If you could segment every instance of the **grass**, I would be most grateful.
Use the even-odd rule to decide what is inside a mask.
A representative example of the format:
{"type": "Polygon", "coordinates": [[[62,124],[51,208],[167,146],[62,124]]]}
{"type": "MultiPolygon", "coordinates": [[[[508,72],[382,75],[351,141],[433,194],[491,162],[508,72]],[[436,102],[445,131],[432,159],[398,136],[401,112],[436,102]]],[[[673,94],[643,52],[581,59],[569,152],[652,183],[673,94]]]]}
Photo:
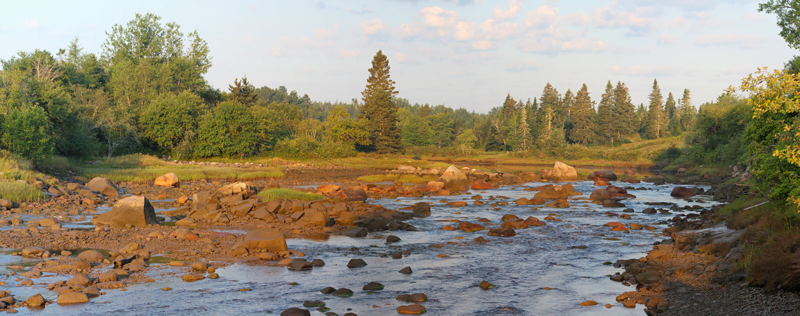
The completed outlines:
{"type": "Polygon", "coordinates": [[[28,202],[36,202],[40,201],[44,198],[44,194],[39,190],[27,183],[21,182],[0,182],[0,197],[17,203],[28,202]]]}
{"type": "Polygon", "coordinates": [[[114,181],[149,182],[162,175],[172,172],[176,174],[181,181],[193,181],[203,179],[222,179],[242,181],[283,177],[283,173],[278,167],[258,167],[244,168],[209,166],[181,165],[159,159],[153,156],[134,154],[107,159],[80,169],[87,180],[96,177],[104,177],[114,181]]]}
{"type": "Polygon", "coordinates": [[[269,189],[261,191],[257,195],[267,200],[279,200],[283,199],[296,200],[312,201],[326,199],[325,196],[288,189],[276,188],[274,189],[269,189]]]}
{"type": "Polygon", "coordinates": [[[423,175],[423,176],[411,174],[377,174],[375,175],[370,175],[359,177],[357,181],[368,182],[377,182],[394,181],[404,183],[425,183],[436,180],[440,177],[436,175],[423,175]]]}

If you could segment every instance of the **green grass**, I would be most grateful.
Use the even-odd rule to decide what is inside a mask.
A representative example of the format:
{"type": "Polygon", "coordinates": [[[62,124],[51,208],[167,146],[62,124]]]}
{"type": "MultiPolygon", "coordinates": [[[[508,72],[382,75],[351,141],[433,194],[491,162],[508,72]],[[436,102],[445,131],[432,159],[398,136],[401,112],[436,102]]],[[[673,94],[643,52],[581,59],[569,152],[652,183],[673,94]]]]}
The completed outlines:
{"type": "Polygon", "coordinates": [[[17,203],[28,202],[36,202],[40,201],[44,198],[44,194],[40,191],[27,183],[15,182],[0,182],[0,197],[17,203]]]}
{"type": "Polygon", "coordinates": [[[203,179],[221,179],[242,181],[283,177],[283,172],[277,167],[242,168],[209,166],[181,165],[159,159],[152,156],[136,154],[107,159],[80,169],[87,180],[96,177],[104,177],[114,181],[149,182],[162,175],[172,172],[176,174],[181,181],[193,181],[203,179]]]}
{"type": "Polygon", "coordinates": [[[257,195],[267,200],[278,200],[282,199],[297,200],[312,201],[326,199],[325,196],[303,192],[289,189],[275,188],[277,189],[269,189],[259,192],[257,195]]]}
{"type": "Polygon", "coordinates": [[[440,176],[432,175],[423,175],[423,176],[411,174],[377,174],[375,175],[370,175],[359,177],[357,181],[368,182],[376,182],[395,181],[403,183],[425,183],[437,180],[440,176]]]}

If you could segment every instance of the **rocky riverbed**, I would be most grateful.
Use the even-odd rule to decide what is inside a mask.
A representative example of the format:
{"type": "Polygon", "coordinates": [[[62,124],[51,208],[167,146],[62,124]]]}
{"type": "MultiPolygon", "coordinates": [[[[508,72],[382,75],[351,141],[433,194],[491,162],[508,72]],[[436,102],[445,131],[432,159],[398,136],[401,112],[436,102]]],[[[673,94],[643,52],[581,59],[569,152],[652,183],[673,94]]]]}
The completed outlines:
{"type": "MultiPolygon", "coordinates": [[[[77,184],[55,188],[54,197],[44,203],[19,205],[4,211],[0,240],[2,268],[0,302],[10,311],[56,315],[116,313],[154,315],[235,313],[243,315],[264,313],[366,315],[428,312],[436,315],[623,314],[663,313],[681,315],[698,311],[731,311],[730,306],[698,305],[698,297],[726,297],[719,286],[711,286],[715,263],[707,257],[673,247],[671,223],[686,227],[702,219],[716,204],[710,196],[674,197],[676,191],[688,195],[708,191],[709,186],[686,186],[686,192],[662,181],[641,182],[633,177],[582,181],[542,183],[542,178],[571,176],[555,171],[508,176],[463,170],[465,175],[419,186],[400,183],[362,186],[350,179],[313,187],[328,200],[263,202],[255,193],[262,188],[302,184],[296,180],[267,180],[244,183],[205,181],[179,184],[162,178],[161,186],[136,183],[113,183],[94,188],[77,184]],[[112,213],[120,213],[122,201],[138,199],[145,225],[128,221],[115,224],[112,213]],[[636,276],[644,271],[657,271],[658,281],[646,282],[636,276]],[[147,205],[152,205],[153,218],[147,217],[147,205]],[[103,190],[110,184],[118,194],[103,190]]],[[[736,287],[757,300],[751,289],[736,287]]],[[[769,310],[779,313],[787,308],[784,304],[769,310]]],[[[445,174],[444,169],[421,172],[445,174]]],[[[790,295],[783,302],[794,302],[790,295]]]]}

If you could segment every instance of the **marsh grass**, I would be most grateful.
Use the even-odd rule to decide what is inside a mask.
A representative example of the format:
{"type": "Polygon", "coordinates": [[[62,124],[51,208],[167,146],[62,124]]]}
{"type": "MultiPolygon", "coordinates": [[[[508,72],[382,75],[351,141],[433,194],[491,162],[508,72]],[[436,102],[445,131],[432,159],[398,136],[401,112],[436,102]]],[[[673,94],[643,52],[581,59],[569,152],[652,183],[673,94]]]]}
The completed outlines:
{"type": "Polygon", "coordinates": [[[369,175],[360,177],[359,176],[358,181],[365,182],[379,182],[392,181],[404,183],[425,183],[437,180],[440,176],[432,175],[427,175],[401,174],[377,174],[373,175],[369,175]]]}
{"type": "Polygon", "coordinates": [[[40,201],[44,198],[44,194],[40,191],[27,183],[19,182],[4,182],[0,182],[0,198],[7,199],[13,202],[19,203],[26,202],[36,202],[40,201]]]}
{"type": "Polygon", "coordinates": [[[284,199],[295,200],[312,201],[326,199],[325,196],[315,194],[299,191],[288,189],[278,188],[273,189],[269,189],[261,191],[257,195],[267,200],[279,200],[284,199]]]}
{"type": "Polygon", "coordinates": [[[281,178],[285,174],[275,167],[249,168],[221,167],[213,166],[180,165],[159,159],[153,156],[134,154],[107,159],[80,169],[87,180],[96,177],[105,177],[113,181],[144,182],[152,181],[156,178],[170,172],[175,173],[181,181],[194,181],[202,179],[221,179],[243,181],[272,178],[281,178]]]}

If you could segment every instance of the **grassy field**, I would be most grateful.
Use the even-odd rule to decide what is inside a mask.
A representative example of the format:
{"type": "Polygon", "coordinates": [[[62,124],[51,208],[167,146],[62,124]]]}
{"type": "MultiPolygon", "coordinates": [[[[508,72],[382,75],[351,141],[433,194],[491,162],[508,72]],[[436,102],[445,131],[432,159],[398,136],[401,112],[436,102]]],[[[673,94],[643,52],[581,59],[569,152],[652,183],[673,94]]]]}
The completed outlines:
{"type": "Polygon", "coordinates": [[[313,201],[317,200],[326,199],[326,197],[321,195],[314,194],[288,189],[277,188],[275,189],[269,189],[261,191],[256,195],[260,196],[266,200],[278,200],[285,199],[294,200],[313,201]]]}
{"type": "Polygon", "coordinates": [[[283,177],[283,173],[276,167],[242,168],[209,166],[181,165],[159,159],[152,156],[135,154],[106,159],[94,164],[81,167],[81,172],[87,180],[96,177],[104,177],[114,181],[149,182],[160,176],[173,171],[181,181],[191,181],[203,179],[221,179],[242,181],[283,177]]]}
{"type": "Polygon", "coordinates": [[[17,203],[28,202],[36,202],[40,201],[44,198],[44,194],[39,190],[27,183],[13,182],[0,182],[0,197],[17,203]]]}

